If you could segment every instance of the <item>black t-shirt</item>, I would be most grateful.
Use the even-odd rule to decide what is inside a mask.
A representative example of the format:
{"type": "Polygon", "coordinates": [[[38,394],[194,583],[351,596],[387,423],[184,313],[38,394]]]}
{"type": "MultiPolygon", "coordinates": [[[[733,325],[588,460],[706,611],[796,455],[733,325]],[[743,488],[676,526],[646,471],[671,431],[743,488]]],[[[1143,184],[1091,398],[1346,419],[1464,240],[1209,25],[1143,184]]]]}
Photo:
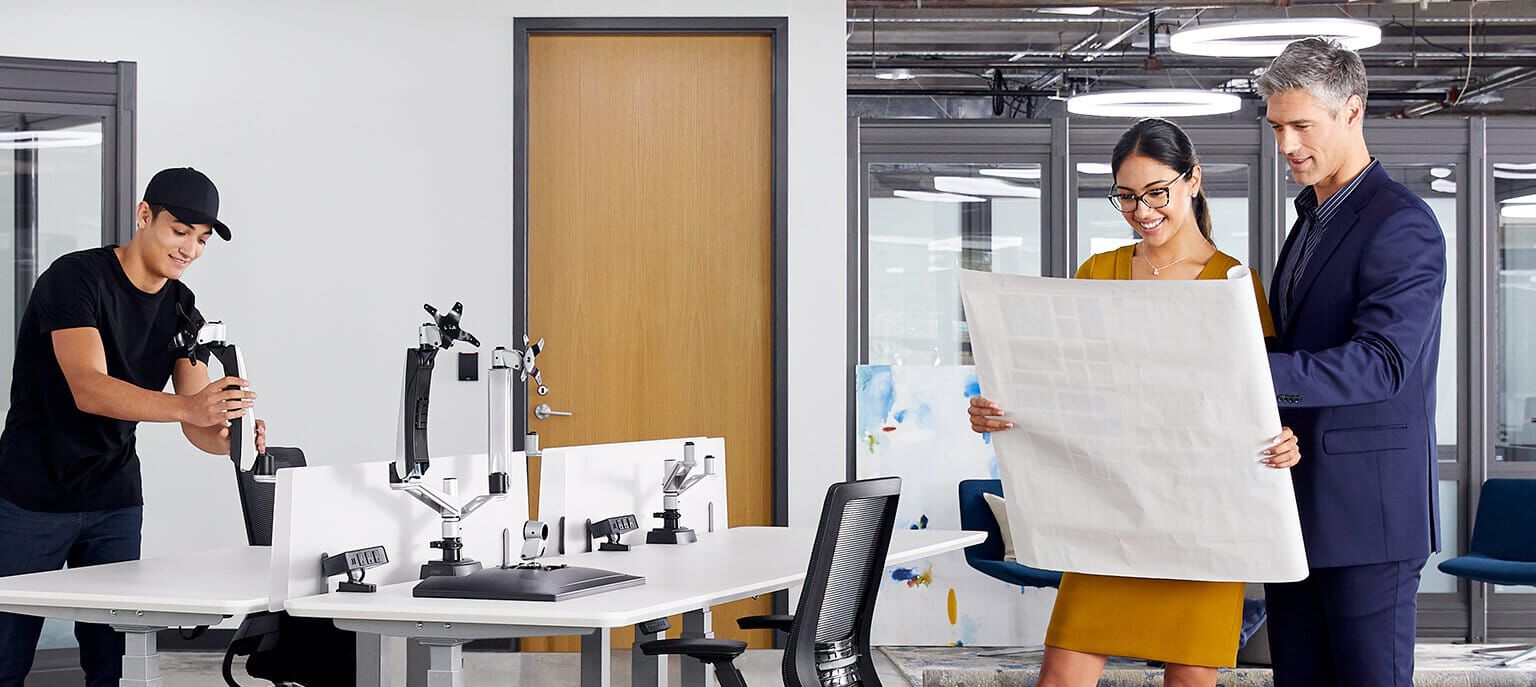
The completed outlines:
{"type": "Polygon", "coordinates": [[[9,411],[0,440],[0,496],[27,510],[46,512],[82,512],[143,505],[140,469],[135,443],[136,422],[80,412],[54,353],[52,331],[89,326],[100,332],[109,375],[152,391],[164,391],[179,354],[172,344],[180,326],[177,304],[196,318],[193,292],[178,280],[169,280],[158,293],[144,293],[129,280],[111,246],[74,252],[60,257],[38,278],[23,315],[17,342],[9,411]]]}

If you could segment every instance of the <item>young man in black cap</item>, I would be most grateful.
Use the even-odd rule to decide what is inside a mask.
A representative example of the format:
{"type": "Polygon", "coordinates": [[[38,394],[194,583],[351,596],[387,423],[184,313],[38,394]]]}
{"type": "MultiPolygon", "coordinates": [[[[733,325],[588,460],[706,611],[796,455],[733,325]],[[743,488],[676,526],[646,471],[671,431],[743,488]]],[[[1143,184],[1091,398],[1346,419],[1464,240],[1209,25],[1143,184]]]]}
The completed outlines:
{"type": "MultiPolygon", "coordinates": [[[[247,387],[246,381],[229,376],[210,383],[206,361],[192,362],[172,344],[187,315],[199,320],[192,291],[178,279],[200,256],[213,233],[229,241],[230,229],[217,219],[218,193],[210,179],[192,168],[174,168],[156,173],[136,209],[137,231],[129,244],[85,250],[61,256],[38,278],[22,318],[16,350],[10,409],[0,439],[0,576],[135,560],[140,553],[143,500],[134,431],[138,422],[178,422],[190,443],[209,454],[228,454],[227,418],[251,406],[255,393],[226,386],[247,387]],[[176,394],[161,391],[173,378],[176,394]]],[[[43,619],[0,613],[0,687],[21,687],[29,672],[43,619]]],[[[120,678],[123,637],[104,625],[75,623],[81,663],[90,687],[115,686],[120,678]]],[[[264,445],[264,427],[257,423],[257,444],[264,445]]]]}

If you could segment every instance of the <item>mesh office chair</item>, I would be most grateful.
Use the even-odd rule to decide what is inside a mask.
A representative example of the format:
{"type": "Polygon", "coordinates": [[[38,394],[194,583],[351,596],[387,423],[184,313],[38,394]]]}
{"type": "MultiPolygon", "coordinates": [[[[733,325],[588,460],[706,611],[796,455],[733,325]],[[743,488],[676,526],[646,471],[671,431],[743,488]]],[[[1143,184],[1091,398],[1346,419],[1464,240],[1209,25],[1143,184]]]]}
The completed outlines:
{"type": "MultiPolygon", "coordinates": [[[[901,482],[897,477],[834,484],[827,493],[796,615],[760,616],[740,619],[742,629],[787,629],[788,637],[782,668],[785,687],[881,687],[870,656],[869,637],[872,617],[891,538],[901,482]]],[[[714,666],[721,687],[746,687],[744,679],[732,661],[746,649],[746,643],[737,640],[688,638],[655,640],[640,645],[645,655],[682,654],[714,666]]]]}
{"type": "MultiPolygon", "coordinates": [[[[279,687],[294,685],[305,687],[351,687],[355,682],[355,634],[336,628],[328,619],[294,618],[283,612],[259,612],[246,617],[231,640],[222,664],[222,675],[228,687],[241,687],[232,674],[234,656],[250,656],[244,668],[253,677],[268,680],[279,687]]],[[[248,542],[252,546],[271,546],[276,484],[257,482],[251,473],[240,471],[238,464],[235,471],[248,542]]],[[[267,447],[277,469],[304,467],[307,461],[299,448],[267,447]]]]}

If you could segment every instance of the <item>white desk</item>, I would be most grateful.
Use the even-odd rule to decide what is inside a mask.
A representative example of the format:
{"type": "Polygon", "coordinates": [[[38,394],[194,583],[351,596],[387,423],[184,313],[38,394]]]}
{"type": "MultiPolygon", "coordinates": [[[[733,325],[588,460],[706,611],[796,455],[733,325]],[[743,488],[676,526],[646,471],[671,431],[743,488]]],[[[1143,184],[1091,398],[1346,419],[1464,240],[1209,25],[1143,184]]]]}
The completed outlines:
{"type": "Polygon", "coordinates": [[[161,683],[155,633],[168,627],[214,625],[229,617],[267,610],[270,551],[265,547],[237,547],[159,558],[5,577],[0,577],[0,611],[29,615],[105,624],[125,634],[126,644],[120,687],[158,687],[161,683]]]}
{"type": "MultiPolygon", "coordinates": [[[[646,585],[557,602],[495,601],[412,597],[413,581],[382,587],[375,593],[332,593],[287,600],[284,607],[293,616],[332,618],[339,628],[365,633],[413,638],[431,648],[425,684],[435,687],[463,687],[461,645],[475,639],[580,634],[582,638],[581,678],[583,686],[608,687],[611,644],[608,629],[684,613],[683,637],[711,637],[710,606],[787,589],[804,580],[815,533],[812,529],[745,527],[714,532],[693,544],[678,546],[646,545],[629,552],[592,552],[547,559],[551,561],[645,576],[646,585]]],[[[886,565],[899,564],[980,543],[986,534],[959,531],[897,530],[892,539],[886,565]]],[[[659,657],[646,657],[634,650],[635,685],[661,685],[665,680],[664,664],[659,657]]],[[[684,685],[703,685],[709,678],[701,662],[684,660],[684,685]]],[[[636,632],[636,644],[656,638],[636,632]]]]}

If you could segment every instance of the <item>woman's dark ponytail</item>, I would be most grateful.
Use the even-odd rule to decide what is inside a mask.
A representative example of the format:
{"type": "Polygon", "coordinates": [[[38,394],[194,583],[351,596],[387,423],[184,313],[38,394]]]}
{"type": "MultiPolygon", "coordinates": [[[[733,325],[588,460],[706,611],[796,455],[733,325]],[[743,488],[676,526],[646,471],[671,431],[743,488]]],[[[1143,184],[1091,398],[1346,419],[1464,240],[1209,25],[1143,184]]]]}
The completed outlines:
{"type": "Polygon", "coordinates": [[[1203,187],[1195,196],[1192,203],[1195,214],[1197,225],[1203,237],[1214,245],[1211,230],[1211,218],[1208,200],[1203,187]]]}

